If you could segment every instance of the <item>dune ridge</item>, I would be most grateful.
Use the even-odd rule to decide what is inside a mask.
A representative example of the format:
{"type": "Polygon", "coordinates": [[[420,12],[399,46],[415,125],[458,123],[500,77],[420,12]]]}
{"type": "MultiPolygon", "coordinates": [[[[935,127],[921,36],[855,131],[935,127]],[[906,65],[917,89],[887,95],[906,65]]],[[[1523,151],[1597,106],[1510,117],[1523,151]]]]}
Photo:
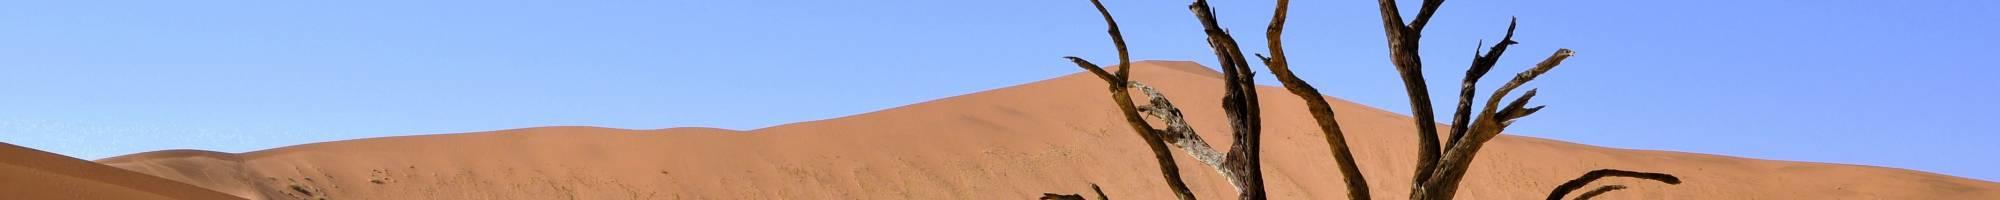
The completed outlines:
{"type": "MultiPolygon", "coordinates": [[[[744,131],[703,128],[633,130],[591,127],[547,127],[468,133],[390,137],[314,143],[238,154],[184,150],[149,152],[104,159],[96,162],[249,199],[952,199],[1030,199],[1044,192],[1083,193],[1095,182],[1112,197],[1123,199],[1171,199],[1149,153],[1105,98],[1103,83],[1086,74],[1072,74],[1052,79],[839,118],[811,121],[744,131]]],[[[2000,184],[1909,170],[1865,166],[1765,160],[1676,152],[1607,148],[1536,138],[1505,135],[1495,139],[1474,165],[1459,196],[1465,199],[1537,199],[1559,183],[1596,168],[1614,168],[1677,174],[1686,182],[1679,185],[1611,178],[1590,186],[1617,184],[1631,188],[1605,194],[1601,199],[2000,199],[2000,184]]],[[[1263,100],[1265,120],[1265,172],[1272,199],[1338,199],[1345,193],[1335,166],[1298,99],[1267,97],[1263,100]]],[[[1329,97],[1350,137],[1350,145],[1375,194],[1405,194],[1413,163],[1414,131],[1406,116],[1329,97]]],[[[1226,141],[1228,135],[1218,106],[1221,89],[1214,71],[1191,62],[1151,61],[1134,63],[1134,78],[1162,90],[1184,109],[1188,121],[1210,141],[1226,141]]],[[[1224,179],[1177,151],[1183,173],[1197,196],[1219,200],[1235,194],[1224,179]]],[[[1259,86],[1260,95],[1288,95],[1282,88],[1259,86]]],[[[1402,195],[1378,195],[1392,200],[1402,195]]]]}
{"type": "Polygon", "coordinates": [[[92,162],[0,142],[0,199],[131,199],[135,200],[156,199],[240,199],[229,194],[219,193],[197,186],[103,165],[92,162]]]}

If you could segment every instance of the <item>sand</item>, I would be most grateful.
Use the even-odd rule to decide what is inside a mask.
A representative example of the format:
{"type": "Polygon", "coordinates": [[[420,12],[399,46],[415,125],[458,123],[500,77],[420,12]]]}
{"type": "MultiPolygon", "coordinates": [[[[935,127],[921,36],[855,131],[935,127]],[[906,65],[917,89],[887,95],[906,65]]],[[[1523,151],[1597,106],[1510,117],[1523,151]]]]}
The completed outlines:
{"type": "Polygon", "coordinates": [[[92,162],[8,144],[0,143],[0,199],[16,200],[47,199],[110,199],[133,200],[164,199],[239,199],[228,194],[219,193],[196,186],[103,165],[92,162]]]}
{"type": "MultiPolygon", "coordinates": [[[[1081,193],[1093,182],[1117,199],[1171,199],[1147,148],[1124,124],[1096,77],[1080,73],[1027,84],[980,92],[851,116],[743,131],[703,128],[636,130],[589,127],[546,127],[484,132],[359,139],[299,145],[238,154],[185,150],[151,152],[104,159],[97,162],[250,199],[993,199],[1031,199],[1045,192],[1081,193]]],[[[1459,195],[1463,199],[1539,199],[1555,186],[1589,170],[1607,168],[1673,173],[1685,180],[1680,186],[1614,177],[1588,187],[1617,184],[1631,188],[1608,193],[1599,199],[2000,199],[2000,184],[1911,170],[1851,165],[1763,160],[1703,154],[1608,148],[1519,136],[1503,136],[1493,141],[1475,163],[1459,195]]],[[[1341,199],[1345,192],[1335,165],[1302,103],[1281,88],[1259,87],[1265,115],[1265,169],[1270,196],[1276,199],[1341,199]]],[[[1330,97],[1377,199],[1404,199],[1414,164],[1414,132],[1408,117],[1330,97]]],[[[1189,62],[1143,62],[1135,64],[1134,77],[1169,94],[1208,141],[1228,141],[1218,101],[1222,90],[1216,72],[1189,62]]],[[[102,184],[68,189],[130,195],[201,193],[172,184],[119,184],[113,180],[156,180],[117,173],[20,173],[18,165],[7,165],[7,192],[35,192],[51,184],[21,183],[14,176],[40,181],[102,184]]],[[[1182,172],[1198,197],[1226,200],[1235,193],[1222,177],[1176,150],[1182,172]]],[[[11,164],[25,159],[10,153],[6,159],[11,164]]],[[[1555,123],[1529,119],[1525,123],[1555,123]]]]}

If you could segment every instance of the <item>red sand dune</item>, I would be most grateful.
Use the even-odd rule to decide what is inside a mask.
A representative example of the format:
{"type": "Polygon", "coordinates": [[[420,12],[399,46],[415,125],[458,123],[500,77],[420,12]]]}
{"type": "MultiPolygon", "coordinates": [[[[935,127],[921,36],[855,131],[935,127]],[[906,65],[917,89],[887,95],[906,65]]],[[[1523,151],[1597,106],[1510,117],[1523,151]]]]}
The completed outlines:
{"type": "Polygon", "coordinates": [[[219,193],[195,186],[73,158],[4,143],[0,143],[0,199],[16,200],[49,199],[110,199],[133,200],[158,199],[240,199],[227,194],[219,193]]]}
{"type": "MultiPolygon", "coordinates": [[[[180,150],[144,153],[105,159],[97,162],[253,199],[295,199],[325,197],[332,199],[1030,199],[1044,192],[1087,193],[1089,183],[1100,184],[1113,199],[1171,199],[1148,150],[1117,114],[1100,79],[1079,73],[1039,82],[959,96],[853,116],[741,131],[701,128],[634,130],[587,127],[550,127],[470,133],[377,138],[309,144],[238,154],[180,150]]],[[[1538,199],[1555,186],[1586,171],[1603,168],[1672,173],[1685,180],[1680,186],[1614,177],[1593,185],[1619,184],[1631,188],[1606,194],[1602,199],[2000,199],[2000,184],[1910,170],[1850,165],[1763,160],[1701,154],[1608,148],[1518,136],[1502,136],[1491,143],[1474,165],[1459,196],[1465,199],[1538,199]]],[[[1278,88],[1260,86],[1266,123],[1265,171],[1271,196],[1277,199],[1340,199],[1345,193],[1341,178],[1301,101],[1278,88]]],[[[1414,132],[1408,117],[1330,97],[1348,134],[1354,152],[1378,199],[1403,199],[1414,165],[1414,132]]],[[[1222,91],[1216,72],[1189,62],[1141,62],[1133,72],[1137,80],[1159,88],[1184,108],[1189,120],[1210,141],[1228,141],[1218,102],[1222,91]]],[[[1222,177],[1177,151],[1186,180],[1201,198],[1224,199],[1235,194],[1222,177]]],[[[138,194],[142,191],[192,192],[175,185],[154,184],[141,186],[80,188],[138,194]]],[[[55,177],[31,179],[81,182],[142,178],[105,173],[88,177],[55,177]]],[[[9,182],[10,188],[39,186],[9,182]]],[[[1558,123],[1528,119],[1526,123],[1558,123]]],[[[9,177],[23,176],[9,168],[9,177]]],[[[9,154],[9,163],[21,159],[9,154]]]]}

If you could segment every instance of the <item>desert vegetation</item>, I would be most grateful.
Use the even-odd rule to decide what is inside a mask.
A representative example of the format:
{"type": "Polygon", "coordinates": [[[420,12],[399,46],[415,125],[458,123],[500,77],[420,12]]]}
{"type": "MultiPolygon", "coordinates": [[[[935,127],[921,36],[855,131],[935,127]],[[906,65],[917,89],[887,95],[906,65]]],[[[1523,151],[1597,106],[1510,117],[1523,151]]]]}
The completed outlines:
{"type": "MultiPolygon", "coordinates": [[[[1066,58],[1106,82],[1112,99],[1130,126],[1146,143],[1156,158],[1169,190],[1182,200],[1195,199],[1180,175],[1169,145],[1179,148],[1226,178],[1239,193],[1239,199],[1266,199],[1260,162],[1261,118],[1250,61],[1233,36],[1219,25],[1213,8],[1204,0],[1196,0],[1189,7],[1202,26],[1226,84],[1222,105],[1233,136],[1229,151],[1219,152],[1197,135],[1165,95],[1130,78],[1130,55],[1115,19],[1100,0],[1091,0],[1108,26],[1108,33],[1118,53],[1118,67],[1115,73],[1079,57],[1066,58]],[[1136,105],[1130,90],[1139,90],[1148,97],[1148,105],[1136,105]],[[1161,120],[1166,127],[1157,130],[1141,114],[1161,120]]],[[[1472,110],[1478,81],[1491,70],[1509,46],[1518,43],[1512,40],[1516,24],[1511,21],[1504,37],[1483,53],[1477,53],[1461,82],[1458,101],[1447,133],[1439,134],[1419,53],[1422,31],[1444,0],[1424,0],[1415,17],[1406,23],[1395,0],[1378,0],[1392,63],[1403,81],[1408,96],[1419,145],[1409,200],[1450,200],[1482,147],[1515,121],[1539,111],[1544,106],[1528,106],[1537,90],[1531,89],[1502,105],[1502,100],[1521,86],[1556,67],[1575,53],[1568,49],[1559,49],[1539,63],[1519,73],[1490,94],[1476,113],[1472,110]]],[[[1365,177],[1360,173],[1332,108],[1318,90],[1292,73],[1281,40],[1288,9],[1288,0],[1278,0],[1266,34],[1269,55],[1257,55],[1257,61],[1262,62],[1289,92],[1303,99],[1320,129],[1344,180],[1350,199],[1372,199],[1365,177]]],[[[1631,177],[1678,184],[1679,178],[1669,174],[1603,169],[1587,173],[1552,190],[1547,199],[1560,199],[1596,180],[1606,177],[1631,177]]],[[[1577,195],[1577,199],[1586,199],[1603,193],[1626,188],[1619,185],[1608,185],[1577,195]]],[[[1045,194],[1044,199],[1083,199],[1082,195],[1045,194]]],[[[1102,200],[1105,195],[1099,190],[1094,190],[1102,200]]]]}

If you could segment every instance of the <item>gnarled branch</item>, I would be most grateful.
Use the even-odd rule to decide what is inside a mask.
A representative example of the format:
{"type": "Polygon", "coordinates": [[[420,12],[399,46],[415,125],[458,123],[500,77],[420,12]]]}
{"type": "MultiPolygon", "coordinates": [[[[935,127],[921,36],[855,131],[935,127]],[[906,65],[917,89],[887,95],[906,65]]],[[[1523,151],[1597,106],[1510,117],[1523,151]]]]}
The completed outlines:
{"type": "Polygon", "coordinates": [[[1510,20],[1509,28],[1502,40],[1494,45],[1484,55],[1480,55],[1476,52],[1472,63],[1462,81],[1459,99],[1452,122],[1452,128],[1445,146],[1455,146],[1461,139],[1469,127],[1469,122],[1471,114],[1471,107],[1475,92],[1477,82],[1492,69],[1508,46],[1518,43],[1512,39],[1518,20],[1510,20]]]}
{"type": "Polygon", "coordinates": [[[1098,200],[1110,200],[1099,186],[1095,184],[1091,184],[1091,188],[1096,195],[1099,197],[1098,200]]]}
{"type": "MultiPolygon", "coordinates": [[[[1038,199],[1043,200],[1086,200],[1082,195],[1078,194],[1065,194],[1047,193],[1043,193],[1043,196],[1038,199]]],[[[1098,185],[1094,184],[1090,184],[1092,191],[1096,193],[1099,200],[1110,200],[1104,193],[1098,185]]]]}
{"type": "Polygon", "coordinates": [[[1093,4],[1103,17],[1108,27],[1108,32],[1119,54],[1120,70],[1115,74],[1107,73],[1102,68],[1083,59],[1075,57],[1066,57],[1081,67],[1091,72],[1107,82],[1111,97],[1120,109],[1122,115],[1131,127],[1147,144],[1157,160],[1163,178],[1179,200],[1196,200],[1180,176],[1178,166],[1164,143],[1153,132],[1153,128],[1140,116],[1127,91],[1126,84],[1129,80],[1129,73],[1130,67],[1129,53],[1120,33],[1115,20],[1099,0],[1091,0],[1093,4]]]}
{"type": "Polygon", "coordinates": [[[1580,194],[1572,200],[1586,200],[1591,199],[1606,193],[1617,190],[1627,189],[1627,187],[1622,185],[1606,185],[1580,194]]]}
{"type": "Polygon", "coordinates": [[[1038,199],[1043,200],[1087,200],[1083,196],[1076,194],[1065,194],[1047,193],[1043,193],[1043,196],[1038,199]]]}
{"type": "Polygon", "coordinates": [[[1503,109],[1499,109],[1499,100],[1518,87],[1559,65],[1561,61],[1573,55],[1573,52],[1567,49],[1560,49],[1555,54],[1536,66],[1518,74],[1516,78],[1503,85],[1490,96],[1486,104],[1465,135],[1447,149],[1435,168],[1429,169],[1431,175],[1412,191],[1412,199],[1452,199],[1461,180],[1469,169],[1471,162],[1485,143],[1498,135],[1514,120],[1540,110],[1542,106],[1524,107],[1533,96],[1532,90],[1503,109]]]}
{"type": "Polygon", "coordinates": [[[1254,83],[1253,74],[1248,66],[1247,60],[1233,37],[1219,25],[1212,9],[1205,0],[1197,0],[1188,7],[1203,26],[1210,45],[1221,65],[1226,86],[1223,106],[1233,132],[1232,147],[1223,166],[1235,172],[1240,186],[1239,199],[1265,199],[1261,169],[1261,115],[1254,83]]]}
{"type": "Polygon", "coordinates": [[[1216,150],[1194,131],[1192,127],[1185,120],[1179,109],[1175,106],[1162,94],[1155,89],[1139,82],[1135,81],[1129,83],[1129,87],[1136,88],[1149,97],[1150,105],[1144,105],[1139,107],[1141,111],[1146,113],[1150,116],[1161,119],[1167,127],[1165,130],[1155,129],[1162,139],[1182,149],[1192,157],[1203,163],[1208,165],[1229,180],[1233,187],[1239,191],[1243,189],[1243,184],[1238,171],[1225,167],[1232,165],[1227,163],[1225,154],[1216,150]]]}
{"type": "Polygon", "coordinates": [[[1304,100],[1309,110],[1323,134],[1323,138],[1329,147],[1330,153],[1335,159],[1343,176],[1350,200],[1366,200],[1371,198],[1365,177],[1361,174],[1345,139],[1344,134],[1331,107],[1318,90],[1298,77],[1290,70],[1288,60],[1283,49],[1282,36],[1283,29],[1288,13],[1289,0],[1277,0],[1277,4],[1266,34],[1268,46],[1271,56],[1267,57],[1259,56],[1274,75],[1289,91],[1304,100]]]}
{"type": "MultiPolygon", "coordinates": [[[[1436,122],[1427,86],[1422,71],[1422,61],[1419,51],[1421,29],[1404,24],[1395,0],[1379,0],[1379,8],[1384,25],[1385,35],[1388,41],[1390,54],[1392,61],[1403,81],[1410,102],[1419,142],[1417,174],[1413,177],[1413,188],[1421,188],[1432,175],[1432,169],[1436,168],[1442,153],[1436,127],[1436,122]]],[[[1415,23],[1420,27],[1427,22],[1441,4],[1442,0],[1426,0],[1415,23]]],[[[1417,199],[1413,193],[1413,199],[1417,199]]]]}
{"type": "MultiPolygon", "coordinates": [[[[1114,103],[1116,103],[1127,122],[1142,138],[1153,152],[1159,163],[1163,178],[1167,181],[1169,186],[1181,200],[1191,200],[1195,199],[1183,180],[1180,176],[1178,166],[1163,141],[1154,133],[1154,129],[1139,116],[1137,107],[1134,105],[1124,84],[1118,82],[1116,78],[1105,80],[1114,84],[1110,89],[1114,103]]],[[[1090,69],[1098,69],[1090,71],[1102,72],[1103,70],[1098,66],[1080,58],[1068,57],[1081,68],[1090,69]]]]}
{"type": "MultiPolygon", "coordinates": [[[[1587,173],[1577,178],[1564,183],[1552,190],[1547,198],[1549,200],[1558,200],[1577,189],[1579,189],[1591,182],[1606,177],[1627,177],[1658,181],[1670,184],[1677,184],[1681,183],[1679,178],[1670,174],[1660,173],[1641,172],[1612,169],[1599,169],[1587,173]]],[[[1584,199],[1591,196],[1597,196],[1588,192],[1586,194],[1580,195],[1578,199],[1584,199]]],[[[1596,193],[1603,193],[1596,191],[1590,191],[1596,193]]]]}
{"type": "MultiPolygon", "coordinates": [[[[1531,89],[1503,106],[1500,101],[1514,90],[1555,67],[1575,53],[1567,49],[1561,49],[1534,67],[1522,72],[1490,94],[1482,109],[1476,112],[1471,109],[1477,83],[1498,61],[1508,47],[1516,43],[1512,38],[1517,24],[1510,21],[1506,36],[1483,54],[1475,51],[1474,59],[1461,83],[1459,99],[1446,141],[1441,143],[1425,80],[1419,48],[1422,31],[1442,4],[1444,0],[1425,0],[1416,17],[1406,25],[1394,0],[1378,0],[1392,63],[1403,81],[1410,102],[1419,142],[1416,171],[1412,181],[1411,200],[1450,200],[1480,149],[1516,120],[1539,111],[1543,106],[1528,106],[1538,91],[1531,89]]],[[[1080,58],[1068,57],[1074,62],[1105,81],[1128,124],[1144,138],[1160,162],[1163,176],[1181,200],[1193,199],[1166,148],[1166,143],[1172,143],[1225,176],[1240,193],[1240,199],[1265,199],[1260,162],[1261,118],[1252,71],[1237,41],[1220,26],[1213,10],[1205,0],[1197,0],[1189,7],[1201,24],[1222,71],[1225,87],[1222,104],[1232,131],[1232,149],[1220,153],[1202,139],[1185,120],[1177,108],[1156,90],[1129,79],[1129,55],[1115,22],[1099,0],[1091,0],[1109,25],[1108,31],[1119,52],[1121,69],[1116,72],[1107,71],[1080,58]],[[1133,103],[1128,90],[1136,86],[1149,97],[1151,105],[1140,107],[1133,103]],[[1154,129],[1140,116],[1141,112],[1165,121],[1166,129],[1154,129]]],[[[1347,181],[1350,199],[1369,199],[1365,177],[1360,174],[1331,108],[1318,91],[1292,73],[1283,49],[1281,37],[1289,0],[1277,0],[1277,7],[1266,33],[1272,57],[1258,57],[1271,69],[1288,90],[1306,101],[1347,181]]],[[[1595,179],[1605,176],[1632,176],[1679,183],[1672,175],[1612,170],[1594,171],[1557,189],[1550,198],[1556,199],[1595,179]]],[[[1584,194],[1579,199],[1625,188],[1621,186],[1606,186],[1584,194]]],[[[1083,198],[1079,195],[1048,194],[1047,198],[1083,198]]]]}
{"type": "Polygon", "coordinates": [[[1522,73],[1492,94],[1475,119],[1471,111],[1471,103],[1478,80],[1492,68],[1509,45],[1515,44],[1512,37],[1517,24],[1510,20],[1506,36],[1483,55],[1476,54],[1462,81],[1459,98],[1447,142],[1441,147],[1438,140],[1428,91],[1422,72],[1422,60],[1419,54],[1420,33],[1444,0],[1425,0],[1416,19],[1404,25],[1395,0],[1378,0],[1392,61],[1405,83],[1419,135],[1418,167],[1412,182],[1411,200],[1452,199],[1461,180],[1484,143],[1496,136],[1515,120],[1541,110],[1541,106],[1525,107],[1534,94],[1533,90],[1502,108],[1498,107],[1499,100],[1514,89],[1551,69],[1574,53],[1564,48],[1541,64],[1522,73]]]}

